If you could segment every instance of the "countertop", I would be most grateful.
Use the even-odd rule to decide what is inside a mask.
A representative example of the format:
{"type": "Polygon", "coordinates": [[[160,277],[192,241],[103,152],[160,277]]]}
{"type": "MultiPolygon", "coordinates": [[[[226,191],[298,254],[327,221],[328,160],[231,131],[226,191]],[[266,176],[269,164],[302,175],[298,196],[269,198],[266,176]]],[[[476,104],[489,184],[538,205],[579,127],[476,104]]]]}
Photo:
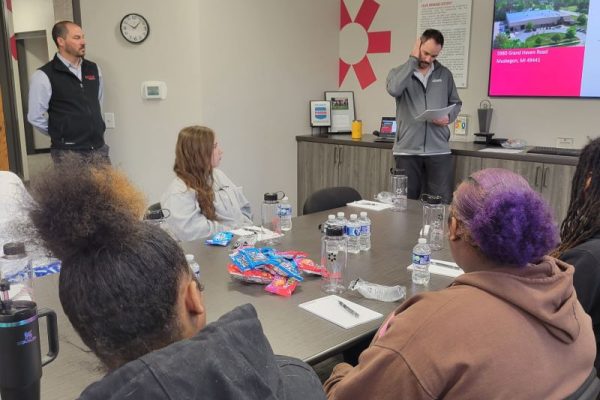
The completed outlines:
{"type": "MultiPolygon", "coordinates": [[[[473,142],[462,142],[450,141],[451,154],[475,157],[490,158],[542,163],[577,166],[579,157],[527,153],[526,150],[533,148],[529,146],[521,153],[483,152],[479,151],[487,147],[486,146],[472,143],[473,142]]],[[[392,143],[374,142],[377,137],[371,134],[366,134],[359,140],[352,140],[349,134],[335,134],[333,135],[302,135],[296,136],[296,141],[312,142],[353,146],[371,147],[385,149],[392,149],[392,143]]],[[[503,149],[500,147],[489,147],[495,149],[503,149]]]]}

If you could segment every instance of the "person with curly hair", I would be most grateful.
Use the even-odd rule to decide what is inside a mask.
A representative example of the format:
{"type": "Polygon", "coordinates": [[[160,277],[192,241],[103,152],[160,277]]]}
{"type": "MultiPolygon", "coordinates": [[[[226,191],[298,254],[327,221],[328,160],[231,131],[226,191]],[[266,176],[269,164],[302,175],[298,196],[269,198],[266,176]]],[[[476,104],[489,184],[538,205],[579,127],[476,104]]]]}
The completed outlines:
{"type": "MultiPolygon", "coordinates": [[[[578,298],[586,312],[591,316],[596,338],[596,347],[600,350],[600,137],[592,141],[582,150],[572,183],[570,201],[566,218],[562,223],[560,232],[562,241],[554,255],[575,267],[574,284],[578,298]]],[[[597,353],[595,364],[597,371],[600,375],[600,357],[597,353]]]]}
{"type": "Polygon", "coordinates": [[[590,319],[579,303],[572,284],[573,266],[546,255],[558,243],[558,233],[549,208],[539,194],[532,190],[524,178],[510,171],[501,169],[485,169],[475,173],[458,187],[455,193],[448,222],[450,249],[455,261],[465,272],[447,288],[436,292],[419,293],[406,301],[386,319],[376,334],[370,347],[360,355],[358,365],[338,364],[324,386],[329,399],[375,398],[379,400],[403,398],[412,399],[554,399],[567,397],[595,376],[593,369],[595,343],[590,319]]]}
{"type": "Polygon", "coordinates": [[[189,241],[204,238],[221,231],[238,228],[248,225],[252,225],[252,214],[250,204],[244,195],[241,187],[235,185],[222,171],[218,169],[223,153],[213,131],[209,128],[201,126],[191,126],[180,130],[176,146],[176,155],[174,171],[177,176],[170,184],[161,199],[161,207],[169,210],[170,215],[167,219],[169,226],[180,240],[189,241]]]}
{"type": "Polygon", "coordinates": [[[138,399],[322,399],[324,395],[319,379],[309,366],[297,359],[274,355],[253,307],[249,304],[239,306],[207,326],[203,289],[188,265],[182,249],[163,229],[139,220],[144,210],[143,198],[122,174],[107,165],[85,164],[66,155],[61,163],[37,177],[32,187],[33,207],[29,213],[38,234],[45,244],[62,262],[59,284],[59,297],[66,316],[83,341],[96,355],[109,372],[104,378],[86,388],[79,398],[83,400],[138,399]]]}

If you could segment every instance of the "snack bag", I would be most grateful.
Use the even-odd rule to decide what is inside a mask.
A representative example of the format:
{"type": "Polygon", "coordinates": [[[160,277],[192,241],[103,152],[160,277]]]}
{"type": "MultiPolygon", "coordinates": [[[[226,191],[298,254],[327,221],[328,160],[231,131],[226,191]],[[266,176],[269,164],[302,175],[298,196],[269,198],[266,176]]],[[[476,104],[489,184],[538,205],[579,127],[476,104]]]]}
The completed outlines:
{"type": "Polygon", "coordinates": [[[238,267],[234,264],[228,264],[228,271],[233,279],[240,280],[247,283],[268,284],[273,280],[273,275],[265,271],[257,269],[256,270],[240,271],[238,267]]]}
{"type": "Polygon", "coordinates": [[[217,233],[210,238],[205,241],[205,244],[211,245],[222,246],[226,246],[229,244],[233,237],[233,233],[225,231],[226,232],[221,232],[217,233]]]}
{"type": "Polygon", "coordinates": [[[327,271],[323,267],[316,263],[312,260],[307,258],[303,258],[296,261],[297,266],[300,271],[307,274],[311,275],[322,276],[327,276],[327,271]]]}
{"type": "Polygon", "coordinates": [[[276,275],[271,283],[265,287],[266,291],[282,296],[287,297],[291,296],[298,284],[297,280],[293,278],[284,278],[286,277],[276,275]]]}

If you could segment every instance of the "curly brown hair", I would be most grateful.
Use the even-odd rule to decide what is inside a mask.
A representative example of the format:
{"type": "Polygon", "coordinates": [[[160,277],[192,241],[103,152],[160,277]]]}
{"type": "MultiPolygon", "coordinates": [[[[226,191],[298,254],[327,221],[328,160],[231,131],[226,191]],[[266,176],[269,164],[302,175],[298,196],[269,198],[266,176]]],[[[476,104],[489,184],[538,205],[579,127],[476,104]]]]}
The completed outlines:
{"type": "Polygon", "coordinates": [[[213,178],[212,155],[214,150],[215,138],[214,132],[209,128],[201,126],[190,126],[180,130],[176,146],[176,157],[174,167],[174,172],[188,187],[196,192],[198,204],[201,211],[208,220],[216,220],[216,214],[214,204],[215,197],[213,189],[213,178]]]}
{"type": "Polygon", "coordinates": [[[37,176],[32,183],[31,192],[34,203],[28,213],[44,244],[62,263],[59,285],[59,296],[65,314],[86,345],[93,351],[108,369],[112,370],[149,352],[163,347],[181,338],[176,309],[179,287],[182,280],[190,274],[183,252],[174,240],[159,227],[142,222],[139,218],[143,209],[143,198],[122,173],[105,164],[91,164],[75,156],[66,156],[59,164],[37,176]]]}

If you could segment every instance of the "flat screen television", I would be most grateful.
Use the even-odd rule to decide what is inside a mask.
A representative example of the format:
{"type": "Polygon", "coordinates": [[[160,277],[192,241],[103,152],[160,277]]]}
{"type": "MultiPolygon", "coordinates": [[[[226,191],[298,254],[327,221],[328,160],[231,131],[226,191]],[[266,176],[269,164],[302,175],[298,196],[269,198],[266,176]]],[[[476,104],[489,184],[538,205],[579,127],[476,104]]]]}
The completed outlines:
{"type": "Polygon", "coordinates": [[[600,0],[495,0],[489,84],[488,91],[489,96],[547,97],[600,97],[600,0]]]}

